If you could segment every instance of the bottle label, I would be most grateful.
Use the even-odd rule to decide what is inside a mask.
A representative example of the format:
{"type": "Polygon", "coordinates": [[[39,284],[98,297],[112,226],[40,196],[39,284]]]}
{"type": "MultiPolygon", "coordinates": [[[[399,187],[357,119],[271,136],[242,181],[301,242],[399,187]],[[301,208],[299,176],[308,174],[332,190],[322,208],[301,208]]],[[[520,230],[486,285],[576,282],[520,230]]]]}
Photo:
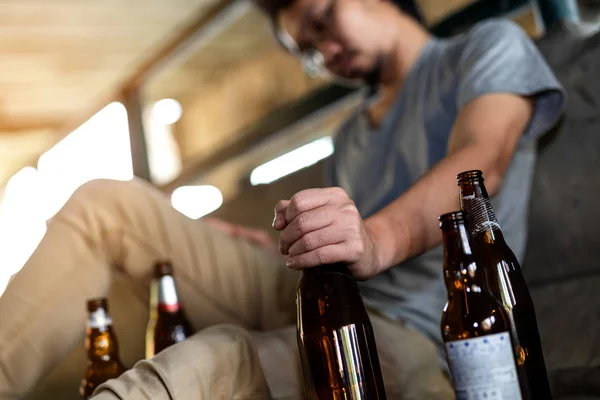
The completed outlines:
{"type": "Polygon", "coordinates": [[[179,304],[175,284],[173,276],[167,275],[160,278],[159,284],[158,297],[158,308],[165,311],[170,312],[176,312],[179,308],[179,304]]]}
{"type": "Polygon", "coordinates": [[[99,309],[89,314],[88,326],[91,328],[104,328],[112,324],[112,320],[110,316],[106,313],[104,309],[99,309]]]}
{"type": "Polygon", "coordinates": [[[470,234],[474,236],[480,233],[491,230],[500,230],[500,226],[497,219],[490,198],[483,198],[475,197],[475,195],[464,196],[462,200],[462,206],[467,218],[467,223],[470,234]]]}
{"type": "Polygon", "coordinates": [[[506,400],[522,400],[509,333],[505,332],[486,336],[450,342],[445,344],[446,351],[451,374],[456,393],[457,400],[479,400],[483,399],[506,400]]]}

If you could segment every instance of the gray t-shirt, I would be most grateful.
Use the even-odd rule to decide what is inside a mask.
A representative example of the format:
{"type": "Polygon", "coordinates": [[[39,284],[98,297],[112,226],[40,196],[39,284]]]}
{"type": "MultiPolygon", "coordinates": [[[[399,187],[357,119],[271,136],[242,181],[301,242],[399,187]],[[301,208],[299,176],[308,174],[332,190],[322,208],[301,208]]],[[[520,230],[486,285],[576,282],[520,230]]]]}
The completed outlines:
{"type": "MultiPolygon", "coordinates": [[[[492,201],[507,241],[519,259],[523,259],[526,241],[527,212],[536,155],[536,139],[556,123],[565,107],[565,95],[559,83],[530,39],[517,25],[507,20],[494,19],[481,22],[466,33],[446,40],[432,39],[426,46],[405,81],[396,101],[377,129],[371,129],[361,109],[343,125],[335,141],[335,152],[330,161],[328,172],[331,186],[343,187],[355,202],[364,219],[377,212],[398,197],[435,164],[446,156],[449,137],[458,114],[463,107],[479,96],[495,92],[507,92],[536,98],[535,113],[519,144],[499,192],[492,201]]],[[[439,247],[392,268],[360,284],[363,297],[368,306],[421,332],[438,344],[442,356],[440,327],[441,313],[446,300],[446,291],[442,277],[443,250],[439,247]]]]}

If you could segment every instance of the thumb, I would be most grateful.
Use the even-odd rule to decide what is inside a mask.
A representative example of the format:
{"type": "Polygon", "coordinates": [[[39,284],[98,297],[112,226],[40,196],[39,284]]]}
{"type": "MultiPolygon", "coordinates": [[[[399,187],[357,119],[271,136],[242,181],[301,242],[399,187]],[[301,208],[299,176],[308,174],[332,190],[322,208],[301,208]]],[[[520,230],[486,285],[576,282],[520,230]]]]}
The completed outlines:
{"type": "Polygon", "coordinates": [[[274,211],[274,219],[272,225],[274,229],[279,230],[283,230],[287,225],[286,219],[285,217],[288,206],[290,202],[289,200],[280,200],[276,205],[274,211]]]}

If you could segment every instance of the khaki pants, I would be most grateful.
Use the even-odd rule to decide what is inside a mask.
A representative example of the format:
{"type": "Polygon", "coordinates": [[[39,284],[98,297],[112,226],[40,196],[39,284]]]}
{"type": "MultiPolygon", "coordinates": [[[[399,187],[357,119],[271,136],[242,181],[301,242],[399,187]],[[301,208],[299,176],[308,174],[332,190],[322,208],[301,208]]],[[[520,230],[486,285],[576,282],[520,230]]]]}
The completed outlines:
{"type": "MultiPolygon", "coordinates": [[[[141,361],[119,379],[109,381],[96,392],[96,399],[297,399],[303,396],[295,338],[295,291],[298,275],[281,265],[281,260],[243,241],[233,239],[210,228],[201,221],[190,220],[173,209],[163,195],[146,183],[99,180],[84,184],[53,219],[42,242],[24,267],[15,277],[0,300],[0,399],[18,399],[40,386],[45,377],[67,371],[62,377],[75,394],[84,369],[83,342],[86,320],[85,300],[89,298],[108,295],[123,362],[129,366],[144,358],[144,334],[147,317],[148,289],[154,261],[167,258],[173,260],[180,299],[196,334],[184,342],[171,347],[150,360],[141,361]]],[[[372,319],[389,399],[452,399],[453,395],[447,379],[440,370],[433,344],[421,335],[397,323],[372,314],[372,319]]]]}

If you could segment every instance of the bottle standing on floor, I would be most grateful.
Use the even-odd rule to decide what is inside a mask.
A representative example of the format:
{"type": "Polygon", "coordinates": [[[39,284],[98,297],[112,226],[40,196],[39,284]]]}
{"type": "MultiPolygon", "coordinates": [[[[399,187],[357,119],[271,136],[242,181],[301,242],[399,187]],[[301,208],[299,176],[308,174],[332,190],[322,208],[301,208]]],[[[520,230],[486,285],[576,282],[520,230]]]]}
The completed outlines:
{"type": "Polygon", "coordinates": [[[486,284],[484,272],[474,259],[468,235],[461,212],[452,212],[439,217],[443,238],[444,259],[443,272],[448,295],[448,300],[442,314],[441,330],[452,380],[457,400],[492,399],[522,400],[521,389],[516,370],[516,363],[511,342],[510,329],[506,312],[502,306],[489,291],[486,284]]]}
{"type": "Polygon", "coordinates": [[[523,398],[527,400],[552,399],[550,388],[533,301],[516,257],[505,241],[485,186],[481,170],[461,172],[457,177],[460,190],[460,203],[467,222],[467,227],[472,241],[474,255],[479,265],[484,269],[490,290],[507,312],[516,359],[519,379],[522,384],[523,398]]]}
{"type": "Polygon", "coordinates": [[[173,274],[172,264],[167,261],[156,262],[154,269],[154,278],[151,285],[150,306],[150,316],[147,329],[146,338],[146,358],[150,358],[171,345],[181,342],[193,334],[189,323],[179,302],[173,274]]]}
{"type": "Polygon", "coordinates": [[[103,298],[88,300],[87,307],[89,314],[87,329],[87,333],[85,342],[88,355],[88,363],[86,371],[80,387],[80,393],[84,399],[90,398],[97,387],[108,380],[119,377],[126,369],[120,360],[118,352],[118,343],[112,327],[112,321],[108,311],[107,300],[103,298]]]}
{"type": "Polygon", "coordinates": [[[297,337],[307,398],[313,400],[380,400],[386,398],[372,326],[361,297],[357,283],[346,266],[342,264],[334,264],[305,269],[302,273],[297,290],[297,337]]]}

